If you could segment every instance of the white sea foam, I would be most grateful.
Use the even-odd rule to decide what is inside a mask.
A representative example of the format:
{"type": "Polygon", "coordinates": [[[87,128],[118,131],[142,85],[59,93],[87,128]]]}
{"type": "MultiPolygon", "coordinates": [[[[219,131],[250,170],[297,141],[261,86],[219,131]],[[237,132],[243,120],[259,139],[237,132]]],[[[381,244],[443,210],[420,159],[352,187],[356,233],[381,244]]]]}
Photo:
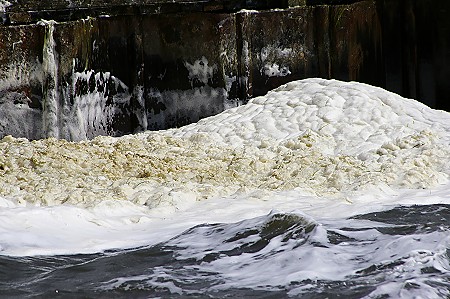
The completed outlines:
{"type": "Polygon", "coordinates": [[[443,203],[448,195],[450,167],[450,114],[433,110],[419,103],[368,85],[320,79],[308,79],[287,84],[262,97],[252,99],[247,105],[234,108],[182,128],[156,132],[147,132],[118,138],[98,137],[90,141],[75,142],[53,139],[31,141],[6,136],[0,143],[0,215],[0,249],[3,254],[19,255],[101,251],[109,248],[132,247],[160,241],[199,223],[236,221],[269,213],[271,209],[298,210],[322,217],[346,216],[363,211],[370,211],[402,203],[443,203]]]}
{"type": "Polygon", "coordinates": [[[203,56],[201,59],[197,60],[192,64],[188,62],[185,62],[184,64],[189,73],[188,77],[192,85],[194,80],[198,80],[199,82],[204,84],[208,84],[208,81],[212,79],[214,74],[214,71],[217,69],[217,65],[209,66],[208,64],[208,60],[203,56]]]}
{"type": "Polygon", "coordinates": [[[5,12],[7,7],[11,6],[12,4],[11,2],[4,0],[0,0],[0,12],[5,12]]]}
{"type": "Polygon", "coordinates": [[[291,74],[291,71],[289,70],[289,66],[284,65],[280,65],[272,61],[279,59],[286,59],[292,55],[293,50],[290,48],[280,48],[271,44],[270,46],[263,47],[258,55],[260,61],[263,66],[260,71],[260,72],[268,77],[283,77],[291,74]]]}

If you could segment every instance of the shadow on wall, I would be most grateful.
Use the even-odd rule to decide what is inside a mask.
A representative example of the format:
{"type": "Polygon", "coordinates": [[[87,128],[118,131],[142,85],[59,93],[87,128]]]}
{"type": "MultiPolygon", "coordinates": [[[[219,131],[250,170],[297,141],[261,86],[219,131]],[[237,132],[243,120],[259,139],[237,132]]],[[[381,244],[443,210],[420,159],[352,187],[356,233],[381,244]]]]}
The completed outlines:
{"type": "Polygon", "coordinates": [[[387,0],[378,0],[377,8],[383,27],[383,54],[386,71],[386,88],[407,97],[417,99],[434,108],[450,111],[450,86],[447,81],[450,76],[450,1],[405,0],[401,1],[387,0]]]}

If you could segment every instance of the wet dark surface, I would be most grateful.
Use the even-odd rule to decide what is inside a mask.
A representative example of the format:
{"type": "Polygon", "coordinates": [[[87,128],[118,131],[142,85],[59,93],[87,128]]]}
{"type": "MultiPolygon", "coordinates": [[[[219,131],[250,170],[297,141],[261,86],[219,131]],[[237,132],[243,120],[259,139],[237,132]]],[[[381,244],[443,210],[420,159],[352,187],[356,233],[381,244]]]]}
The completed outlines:
{"type": "MultiPolygon", "coordinates": [[[[355,216],[348,219],[318,222],[301,214],[286,214],[276,213],[235,223],[199,225],[168,241],[152,247],[88,255],[22,257],[0,257],[0,298],[118,298],[279,298],[290,297],[313,298],[357,298],[379,294],[379,298],[398,298],[399,294],[420,296],[424,298],[445,298],[450,288],[450,248],[448,243],[450,234],[450,205],[430,205],[424,206],[398,207],[387,211],[355,216]],[[299,276],[283,284],[267,285],[271,275],[275,275],[281,260],[290,264],[288,272],[293,275],[302,268],[302,252],[320,250],[325,257],[341,256],[355,268],[342,277],[331,279],[315,279],[299,276]],[[235,281],[230,275],[241,275],[233,271],[241,271],[243,276],[260,275],[260,284],[235,281]],[[229,259],[234,261],[229,267],[241,266],[228,273],[217,265],[229,259]],[[252,273],[250,263],[262,266],[259,273],[252,273]],[[273,267],[269,275],[263,265],[270,265],[273,259],[273,267]],[[437,247],[432,243],[441,243],[437,247]]],[[[321,264],[317,264],[317,277],[321,277],[321,264]]],[[[339,262],[328,270],[334,271],[333,267],[339,267],[339,262]]]]}

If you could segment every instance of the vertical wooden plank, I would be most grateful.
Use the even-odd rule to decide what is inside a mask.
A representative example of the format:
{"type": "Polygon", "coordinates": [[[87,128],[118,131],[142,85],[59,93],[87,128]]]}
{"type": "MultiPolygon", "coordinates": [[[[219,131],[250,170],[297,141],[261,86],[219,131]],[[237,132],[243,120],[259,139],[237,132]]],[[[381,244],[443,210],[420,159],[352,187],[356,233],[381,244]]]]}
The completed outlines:
{"type": "Polygon", "coordinates": [[[403,50],[404,45],[403,40],[404,37],[402,32],[404,16],[402,5],[402,1],[392,0],[377,0],[377,7],[378,12],[382,25],[382,32],[383,54],[385,73],[385,83],[384,87],[393,92],[404,95],[403,50]]]}
{"type": "MultiPolygon", "coordinates": [[[[435,7],[435,12],[433,15],[435,22],[428,22],[432,24],[433,40],[433,49],[434,47],[433,55],[434,75],[435,83],[434,81],[435,93],[436,107],[450,112],[450,85],[449,83],[450,73],[450,1],[432,1],[434,9],[435,7]]],[[[421,1],[425,4],[429,4],[431,2],[425,1],[421,1]]]]}
{"type": "Polygon", "coordinates": [[[380,86],[384,84],[383,76],[384,72],[382,61],[382,39],[381,26],[378,17],[376,7],[374,1],[363,1],[350,5],[330,6],[330,19],[329,23],[331,66],[331,77],[342,80],[354,80],[368,83],[380,86]]]}
{"type": "Polygon", "coordinates": [[[318,6],[313,9],[313,20],[314,40],[316,48],[318,69],[317,76],[322,78],[326,78],[328,79],[332,77],[331,57],[330,40],[330,7],[325,5],[321,6],[318,6]]]}

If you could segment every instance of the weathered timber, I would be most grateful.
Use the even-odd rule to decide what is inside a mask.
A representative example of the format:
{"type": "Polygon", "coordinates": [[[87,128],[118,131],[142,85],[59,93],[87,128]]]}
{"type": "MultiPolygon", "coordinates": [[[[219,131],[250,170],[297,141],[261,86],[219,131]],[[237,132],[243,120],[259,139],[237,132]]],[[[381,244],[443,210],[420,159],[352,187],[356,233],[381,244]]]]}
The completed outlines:
{"type": "Polygon", "coordinates": [[[401,95],[417,99],[432,107],[450,111],[450,86],[447,81],[450,76],[450,17],[450,1],[406,0],[402,1],[388,0],[378,0],[377,5],[377,11],[382,24],[383,44],[383,60],[385,64],[385,85],[382,86],[401,95]]]}
{"type": "Polygon", "coordinates": [[[370,1],[364,1],[352,5],[330,6],[298,7],[275,12],[269,11],[254,13],[239,13],[238,31],[242,31],[239,43],[247,50],[241,54],[243,62],[242,66],[249,77],[248,92],[249,97],[261,95],[274,88],[290,81],[306,78],[311,76],[347,80],[357,80],[376,85],[382,84],[383,70],[381,52],[382,41],[381,28],[376,12],[375,2],[370,1]]]}
{"type": "Polygon", "coordinates": [[[38,1],[34,0],[0,0],[0,16],[4,24],[27,24],[35,22],[41,19],[52,19],[60,22],[65,21],[75,20],[88,17],[109,16],[133,16],[143,14],[161,14],[185,12],[233,12],[244,8],[249,9],[264,9],[283,8],[287,7],[286,0],[175,0],[112,0],[107,2],[98,0],[76,0],[72,1],[62,0],[42,0],[38,1]]]}

